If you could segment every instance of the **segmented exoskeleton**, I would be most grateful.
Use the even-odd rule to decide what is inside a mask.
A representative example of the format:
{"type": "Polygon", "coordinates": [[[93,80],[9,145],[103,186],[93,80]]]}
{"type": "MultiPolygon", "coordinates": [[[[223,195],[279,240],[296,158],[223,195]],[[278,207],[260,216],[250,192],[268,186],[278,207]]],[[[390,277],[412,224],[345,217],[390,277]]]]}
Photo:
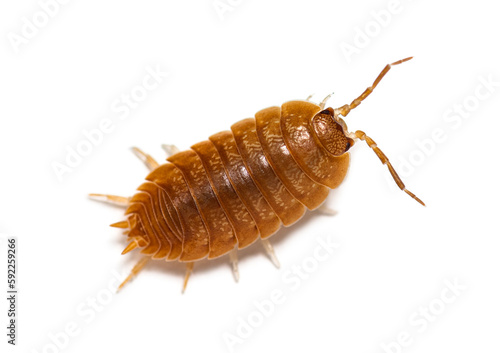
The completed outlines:
{"type": "Polygon", "coordinates": [[[242,120],[232,125],[230,131],[222,131],[194,145],[188,150],[172,154],[164,165],[159,165],[148,155],[138,149],[134,149],[152,170],[132,198],[92,194],[93,197],[127,205],[126,220],[113,224],[114,227],[124,228],[130,242],[123,253],[139,248],[144,256],[123,284],[141,269],[149,259],[177,260],[188,263],[184,289],[194,262],[205,258],[212,259],[230,253],[236,279],[238,275],[235,249],[243,249],[261,238],[273,261],[278,264],[267,238],[277,232],[282,225],[289,226],[301,218],[307,209],[314,210],[323,203],[330,190],[340,185],[348,170],[350,156],[348,152],[357,139],[365,140],[389,170],[400,188],[421,203],[419,199],[405,188],[391,164],[372,139],[360,130],[351,134],[340,116],[344,117],[367,97],[392,65],[396,65],[411,58],[407,58],[386,66],[372,86],[350,104],[337,109],[325,108],[327,97],[319,105],[306,101],[290,101],[279,107],[272,107],[256,112],[255,117],[242,120]]]}

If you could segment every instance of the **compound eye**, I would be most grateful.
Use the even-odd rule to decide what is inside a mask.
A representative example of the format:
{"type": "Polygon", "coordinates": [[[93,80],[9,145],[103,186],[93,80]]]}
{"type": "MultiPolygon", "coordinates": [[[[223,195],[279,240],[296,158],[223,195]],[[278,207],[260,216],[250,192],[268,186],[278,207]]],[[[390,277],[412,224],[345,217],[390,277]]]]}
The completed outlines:
{"type": "Polygon", "coordinates": [[[354,140],[348,137],[347,139],[345,152],[347,152],[354,144],[354,140]]]}

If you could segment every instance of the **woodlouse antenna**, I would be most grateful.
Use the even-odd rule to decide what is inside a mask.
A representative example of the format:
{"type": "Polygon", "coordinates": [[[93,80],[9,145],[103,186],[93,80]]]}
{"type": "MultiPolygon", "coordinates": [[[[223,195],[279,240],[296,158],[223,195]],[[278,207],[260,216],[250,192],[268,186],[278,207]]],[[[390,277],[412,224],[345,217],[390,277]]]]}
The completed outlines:
{"type": "Polygon", "coordinates": [[[380,73],[372,85],[365,90],[359,97],[355,99],[348,106],[347,104],[341,107],[334,110],[335,116],[341,115],[345,118],[349,112],[353,109],[357,107],[361,102],[369,96],[378,84],[391,68],[392,66],[400,64],[409,60],[414,57],[407,57],[409,58],[402,59],[387,65],[385,67],[380,73]]]}
{"type": "Polygon", "coordinates": [[[408,190],[406,188],[404,184],[395,170],[389,160],[381,150],[377,146],[374,140],[368,136],[362,131],[359,130],[350,134],[350,138],[356,138],[365,141],[368,145],[375,153],[379,158],[383,164],[387,166],[394,180],[400,189],[407,193],[410,196],[422,205],[425,206],[424,202],[419,199],[418,197],[408,190]]]}

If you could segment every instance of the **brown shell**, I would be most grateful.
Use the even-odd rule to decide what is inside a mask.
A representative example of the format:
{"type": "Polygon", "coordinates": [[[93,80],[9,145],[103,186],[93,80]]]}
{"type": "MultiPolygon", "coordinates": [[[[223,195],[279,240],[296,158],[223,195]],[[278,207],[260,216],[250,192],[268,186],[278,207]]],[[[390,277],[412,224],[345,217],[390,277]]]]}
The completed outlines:
{"type": "Polygon", "coordinates": [[[211,259],[227,253],[235,247],[244,248],[260,238],[266,238],[278,231],[282,225],[289,226],[301,218],[307,209],[315,209],[326,199],[330,188],[336,188],[345,177],[349,163],[349,153],[335,156],[326,149],[318,137],[312,124],[314,117],[322,110],[318,105],[304,101],[290,101],[279,107],[271,107],[260,111],[252,118],[242,120],[232,125],[230,131],[223,131],[213,135],[206,141],[199,142],[186,151],[180,152],[167,159],[167,163],[160,166],[151,172],[133,197],[126,212],[130,229],[129,238],[137,240],[142,252],[156,259],[195,261],[207,257],[211,259]]]}

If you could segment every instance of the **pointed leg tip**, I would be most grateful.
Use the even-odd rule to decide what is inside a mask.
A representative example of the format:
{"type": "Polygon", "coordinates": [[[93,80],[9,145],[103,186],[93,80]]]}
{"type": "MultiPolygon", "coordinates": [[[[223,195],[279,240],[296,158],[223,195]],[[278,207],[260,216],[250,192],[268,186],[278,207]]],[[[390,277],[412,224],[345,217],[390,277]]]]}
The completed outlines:
{"type": "Polygon", "coordinates": [[[122,290],[126,283],[127,283],[132,279],[132,275],[129,275],[118,287],[116,291],[116,293],[120,292],[122,290]]]}
{"type": "Polygon", "coordinates": [[[233,277],[236,283],[238,283],[240,278],[238,266],[238,257],[237,252],[238,252],[237,248],[234,248],[229,254],[229,258],[231,266],[232,267],[233,277]]]}
{"type": "Polygon", "coordinates": [[[327,207],[323,205],[319,207],[318,210],[321,214],[328,216],[334,216],[338,214],[338,211],[332,209],[327,207]]]}
{"type": "Polygon", "coordinates": [[[280,263],[276,255],[273,247],[269,241],[268,239],[262,239],[262,243],[267,254],[269,258],[275,267],[279,269],[280,267],[280,263]]]}
{"type": "Polygon", "coordinates": [[[130,281],[140,272],[151,258],[146,256],[142,258],[141,258],[138,263],[134,266],[130,273],[126,278],[119,286],[117,289],[117,293],[118,292],[130,281]]]}
{"type": "Polygon", "coordinates": [[[124,207],[127,207],[129,203],[130,198],[126,197],[104,194],[98,194],[90,193],[92,194],[88,194],[89,199],[96,201],[107,203],[124,207]]]}
{"type": "Polygon", "coordinates": [[[276,258],[276,254],[275,256],[271,258],[271,262],[273,263],[274,267],[276,267],[278,270],[281,266],[281,265],[277,257],[276,258]]]}
{"type": "Polygon", "coordinates": [[[146,159],[144,157],[144,153],[137,147],[134,146],[130,148],[133,153],[140,159],[142,160],[146,159]]]}
{"type": "Polygon", "coordinates": [[[183,295],[185,291],[188,283],[188,281],[192,273],[193,268],[194,266],[194,262],[188,262],[186,265],[186,272],[183,284],[182,293],[183,295]]]}
{"type": "Polygon", "coordinates": [[[137,158],[139,158],[141,161],[146,162],[148,159],[148,155],[142,151],[142,150],[137,147],[133,146],[132,148],[131,146],[131,150],[137,158]]]}
{"type": "Polygon", "coordinates": [[[179,150],[175,145],[163,144],[161,146],[164,151],[167,155],[169,157],[179,152],[179,150]]]}

